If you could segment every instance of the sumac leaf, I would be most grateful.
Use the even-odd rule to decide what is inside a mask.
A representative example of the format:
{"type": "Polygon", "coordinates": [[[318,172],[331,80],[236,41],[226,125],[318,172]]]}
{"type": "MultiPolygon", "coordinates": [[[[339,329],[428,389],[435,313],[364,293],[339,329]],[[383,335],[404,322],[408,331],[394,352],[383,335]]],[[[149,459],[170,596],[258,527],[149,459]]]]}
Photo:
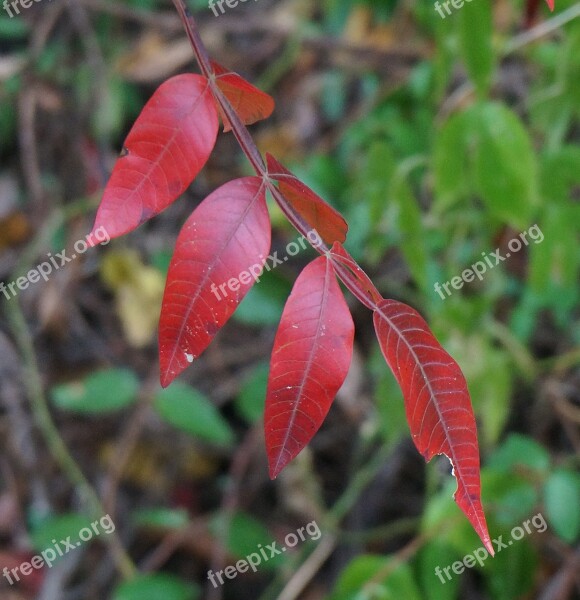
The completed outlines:
{"type": "MultiPolygon", "coordinates": [[[[216,83],[244,124],[249,125],[269,117],[272,113],[275,107],[275,102],[271,96],[252,85],[236,73],[229,71],[214,61],[211,64],[216,75],[216,83]]],[[[225,115],[220,111],[224,127],[224,132],[231,131],[231,125],[225,115]]]]}
{"type": "Polygon", "coordinates": [[[161,311],[159,338],[159,349],[162,386],[166,386],[205,350],[219,330],[231,316],[260,273],[270,246],[270,224],[262,180],[256,177],[248,177],[229,182],[217,189],[198,206],[188,219],[178,237],[174,254],[170,263],[161,311]]]}
{"type": "Polygon", "coordinates": [[[286,465],[305,447],[320,427],[336,394],[348,373],[353,349],[354,327],[352,318],[336,279],[331,263],[323,255],[310,263],[299,276],[287,301],[275,339],[271,362],[266,401],[264,422],[270,477],[275,478],[286,465]]]}
{"type": "Polygon", "coordinates": [[[331,246],[336,241],[341,243],[345,241],[348,229],[348,225],[340,213],[328,204],[282,165],[271,155],[267,153],[267,161],[268,175],[274,180],[278,182],[278,188],[287,201],[300,215],[312,229],[316,230],[325,243],[331,246]]]}
{"type": "Polygon", "coordinates": [[[200,75],[182,74],[169,79],[159,87],[145,106],[134,124],[125,141],[123,151],[116,163],[99,207],[93,231],[104,227],[112,239],[131,231],[166,208],[183,193],[204,166],[215,144],[219,125],[217,110],[206,79],[200,75]]]}
{"type": "Polygon", "coordinates": [[[445,454],[451,462],[458,487],[453,497],[471,523],[490,554],[494,555],[481,502],[481,496],[479,454],[475,420],[465,379],[457,363],[439,344],[422,317],[411,307],[393,300],[383,300],[378,305],[374,315],[374,324],[378,340],[384,356],[403,392],[406,414],[414,443],[427,462],[436,454],[445,454]]]}

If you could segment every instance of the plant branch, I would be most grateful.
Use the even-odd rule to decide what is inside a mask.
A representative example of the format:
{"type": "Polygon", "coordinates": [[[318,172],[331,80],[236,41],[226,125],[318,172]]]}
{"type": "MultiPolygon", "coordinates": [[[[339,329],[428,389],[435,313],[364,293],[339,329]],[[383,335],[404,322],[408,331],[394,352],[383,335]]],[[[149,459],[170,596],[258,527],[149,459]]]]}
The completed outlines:
{"type": "MultiPolygon", "coordinates": [[[[264,161],[250,133],[217,84],[209,56],[199,34],[195,20],[186,5],[184,0],[173,0],[185,28],[195,56],[202,72],[208,79],[213,95],[223,114],[229,121],[232,131],[244,153],[252,165],[257,175],[263,178],[265,184],[282,211],[293,226],[306,238],[310,230],[309,226],[299,213],[289,204],[283,195],[268,176],[264,161]]],[[[340,261],[333,257],[327,245],[322,242],[310,245],[319,253],[325,255],[332,261],[333,267],[337,275],[353,295],[366,307],[374,311],[377,307],[378,293],[374,287],[366,289],[361,285],[360,278],[355,275],[353,271],[360,274],[364,272],[352,258],[348,256],[348,263],[353,262],[348,267],[340,261]]]]}

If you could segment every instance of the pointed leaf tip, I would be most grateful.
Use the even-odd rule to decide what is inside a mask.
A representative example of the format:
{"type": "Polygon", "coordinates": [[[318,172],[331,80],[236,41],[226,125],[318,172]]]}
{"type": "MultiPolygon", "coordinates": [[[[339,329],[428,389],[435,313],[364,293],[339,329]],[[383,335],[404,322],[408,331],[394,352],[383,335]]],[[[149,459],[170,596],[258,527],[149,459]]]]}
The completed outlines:
{"type": "Polygon", "coordinates": [[[449,457],[457,483],[454,499],[468,519],[492,556],[493,552],[481,500],[480,468],[476,424],[465,379],[457,363],[440,345],[419,313],[405,304],[392,300],[384,300],[378,304],[374,317],[375,330],[383,354],[403,392],[406,414],[414,443],[427,462],[435,455],[443,454],[449,457]]]}

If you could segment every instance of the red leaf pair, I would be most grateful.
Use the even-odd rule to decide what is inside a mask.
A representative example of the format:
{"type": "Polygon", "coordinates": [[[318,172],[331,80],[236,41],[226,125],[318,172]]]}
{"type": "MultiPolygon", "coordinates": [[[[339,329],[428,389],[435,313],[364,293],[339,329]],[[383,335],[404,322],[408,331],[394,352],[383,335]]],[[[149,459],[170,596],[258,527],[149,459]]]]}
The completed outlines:
{"type": "MultiPolygon", "coordinates": [[[[121,156],[117,161],[103,196],[93,229],[105,228],[110,238],[115,238],[131,231],[165,209],[181,195],[193,181],[207,161],[215,145],[218,131],[218,109],[208,81],[203,75],[183,74],[171,78],[160,86],[147,103],[127,136],[121,156]]],[[[250,84],[238,75],[227,71],[216,63],[212,63],[216,73],[216,83],[229,101],[238,109],[240,118],[248,125],[270,115],[274,106],[273,99],[250,84]]],[[[225,130],[229,130],[229,123],[224,119],[225,130]]]]}

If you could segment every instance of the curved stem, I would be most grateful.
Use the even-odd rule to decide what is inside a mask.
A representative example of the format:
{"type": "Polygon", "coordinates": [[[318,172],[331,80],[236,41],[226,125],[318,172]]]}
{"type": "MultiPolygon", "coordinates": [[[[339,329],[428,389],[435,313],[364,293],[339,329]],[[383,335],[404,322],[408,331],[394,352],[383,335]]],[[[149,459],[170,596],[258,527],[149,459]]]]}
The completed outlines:
{"type": "MultiPolygon", "coordinates": [[[[73,486],[79,490],[88,513],[94,518],[100,518],[105,514],[105,510],[97,494],[70,453],[59,432],[51,416],[44,390],[39,367],[34,348],[33,340],[17,298],[4,301],[7,316],[16,342],[23,360],[25,374],[24,381],[30,402],[34,420],[46,443],[51,454],[73,486]]],[[[115,530],[105,538],[112,549],[116,564],[123,577],[127,579],[131,578],[135,575],[136,569],[120,540],[115,530]]],[[[18,271],[26,267],[22,260],[18,267],[18,271]]],[[[53,224],[59,222],[60,218],[50,220],[53,224]]],[[[26,257],[32,256],[31,252],[25,252],[26,257]]]]}
{"type": "MultiPolygon", "coordinates": [[[[202,72],[208,79],[214,98],[229,121],[234,135],[258,176],[262,177],[267,187],[285,215],[295,228],[306,238],[310,228],[300,215],[286,200],[283,195],[268,177],[264,161],[251,135],[223,93],[218,87],[208,54],[199,35],[195,21],[186,5],[184,0],[172,0],[175,6],[186,30],[196,58],[202,72]]],[[[330,250],[325,243],[311,244],[314,249],[321,254],[328,254],[336,273],[346,286],[361,303],[371,310],[375,310],[377,306],[376,297],[372,290],[364,289],[359,279],[353,274],[352,269],[330,256],[330,250]]],[[[364,272],[351,257],[355,270],[364,272]]]]}

